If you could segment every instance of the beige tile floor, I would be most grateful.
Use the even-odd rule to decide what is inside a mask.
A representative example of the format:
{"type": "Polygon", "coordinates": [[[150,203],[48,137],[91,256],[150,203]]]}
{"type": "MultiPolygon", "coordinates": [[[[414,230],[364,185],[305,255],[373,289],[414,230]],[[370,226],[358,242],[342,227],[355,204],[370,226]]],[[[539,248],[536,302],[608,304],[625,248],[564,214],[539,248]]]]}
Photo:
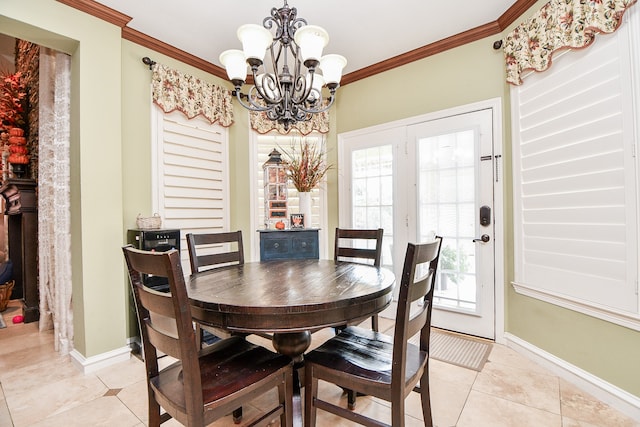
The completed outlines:
{"type": "MultiPolygon", "coordinates": [[[[147,421],[144,364],[136,357],[89,375],[82,374],[67,357],[61,357],[53,349],[53,332],[38,333],[37,324],[15,325],[9,324],[15,308],[12,303],[3,314],[8,327],[0,330],[0,427],[51,427],[92,426],[143,427],[147,421]]],[[[434,423],[440,427],[458,426],[463,427],[608,427],[640,427],[640,422],[631,420],[504,346],[495,345],[481,373],[432,359],[430,372],[434,423]]],[[[357,410],[382,420],[389,420],[388,404],[374,398],[358,397],[357,410]]],[[[406,427],[423,426],[419,395],[413,393],[407,400],[406,427]]],[[[319,410],[318,426],[342,427],[354,425],[319,410]]],[[[346,396],[336,387],[325,384],[319,393],[346,404],[346,396]]],[[[313,336],[314,346],[331,335],[330,331],[321,331],[313,336]]],[[[244,409],[247,415],[258,408],[268,396],[255,401],[252,406],[244,409]]],[[[232,420],[228,417],[217,422],[212,426],[234,426],[232,420]]],[[[381,319],[381,328],[389,328],[393,322],[388,319],[381,319]]],[[[178,426],[173,419],[165,426],[178,426]]],[[[265,339],[261,344],[270,345],[265,339]]]]}

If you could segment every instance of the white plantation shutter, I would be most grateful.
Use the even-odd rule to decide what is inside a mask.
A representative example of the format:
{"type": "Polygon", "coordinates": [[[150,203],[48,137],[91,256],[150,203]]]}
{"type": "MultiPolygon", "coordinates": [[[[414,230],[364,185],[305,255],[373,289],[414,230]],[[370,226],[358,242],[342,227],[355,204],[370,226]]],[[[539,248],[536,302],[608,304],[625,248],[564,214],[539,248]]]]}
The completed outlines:
{"type": "Polygon", "coordinates": [[[572,51],[554,60],[554,67],[543,73],[528,76],[522,86],[512,87],[513,155],[515,249],[515,288],[519,292],[634,328],[640,328],[638,285],[638,201],[636,145],[632,67],[629,27],[624,25],[613,35],[601,35],[594,45],[584,50],[572,51]]]}
{"type": "Polygon", "coordinates": [[[180,111],[167,114],[154,107],[158,134],[156,139],[158,143],[154,154],[156,159],[151,163],[157,168],[155,172],[154,205],[163,220],[162,229],[181,229],[181,252],[185,274],[190,272],[188,253],[185,236],[189,232],[198,233],[229,231],[229,214],[230,210],[228,172],[228,129],[216,124],[212,125],[206,120],[199,117],[189,120],[180,111]]]}

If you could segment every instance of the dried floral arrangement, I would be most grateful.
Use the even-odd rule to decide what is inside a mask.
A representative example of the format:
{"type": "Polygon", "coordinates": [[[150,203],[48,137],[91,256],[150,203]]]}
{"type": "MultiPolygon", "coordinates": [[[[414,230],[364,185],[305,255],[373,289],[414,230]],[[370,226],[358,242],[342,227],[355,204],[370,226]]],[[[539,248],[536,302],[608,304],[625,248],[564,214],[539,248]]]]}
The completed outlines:
{"type": "Polygon", "coordinates": [[[309,192],[318,186],[327,173],[333,166],[325,162],[325,148],[324,143],[318,144],[306,138],[302,138],[296,142],[293,142],[289,150],[280,148],[284,156],[283,161],[286,166],[288,175],[298,192],[309,192]]]}
{"type": "MultiPolygon", "coordinates": [[[[21,178],[25,172],[26,166],[29,162],[30,158],[28,154],[27,144],[27,140],[25,136],[26,112],[25,104],[27,93],[25,84],[22,78],[22,72],[17,72],[12,74],[4,72],[0,78],[0,142],[3,152],[2,159],[8,153],[7,161],[11,163],[14,176],[21,178]]],[[[3,167],[2,176],[6,177],[7,170],[3,160],[3,167]]]]}
{"type": "Polygon", "coordinates": [[[15,127],[24,128],[25,122],[25,107],[26,89],[23,81],[21,72],[17,72],[13,74],[3,74],[0,78],[0,132],[6,132],[15,127]]]}

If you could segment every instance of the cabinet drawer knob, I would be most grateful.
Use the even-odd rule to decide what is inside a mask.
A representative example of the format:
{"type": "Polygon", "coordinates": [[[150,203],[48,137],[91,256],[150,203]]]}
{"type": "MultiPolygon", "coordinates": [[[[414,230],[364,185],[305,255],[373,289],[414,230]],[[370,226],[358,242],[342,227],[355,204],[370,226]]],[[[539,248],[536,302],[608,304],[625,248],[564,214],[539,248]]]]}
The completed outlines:
{"type": "Polygon", "coordinates": [[[274,243],[273,247],[277,249],[278,247],[279,249],[280,244],[276,242],[277,243],[274,243]]]}
{"type": "Polygon", "coordinates": [[[306,242],[302,242],[301,245],[304,249],[307,245],[307,243],[306,242]]]}

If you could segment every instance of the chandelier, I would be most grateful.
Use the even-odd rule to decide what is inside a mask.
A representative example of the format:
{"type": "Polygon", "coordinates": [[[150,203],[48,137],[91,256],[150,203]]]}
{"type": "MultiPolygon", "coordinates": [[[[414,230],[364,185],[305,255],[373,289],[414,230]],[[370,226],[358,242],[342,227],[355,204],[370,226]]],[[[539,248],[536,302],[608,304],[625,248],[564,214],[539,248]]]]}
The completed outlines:
{"type": "Polygon", "coordinates": [[[268,119],[279,122],[287,129],[296,122],[310,119],[311,115],[327,111],[335,101],[335,92],[338,87],[346,60],[343,56],[333,54],[321,55],[329,40],[328,33],[321,27],[307,24],[307,20],[297,17],[297,8],[290,8],[285,0],[283,8],[271,8],[271,16],[264,18],[262,26],[255,24],[243,25],[236,31],[244,50],[227,50],[220,55],[220,61],[226,69],[229,78],[235,87],[235,95],[241,105],[251,111],[264,112],[268,119]],[[245,84],[247,73],[247,64],[251,69],[254,83],[246,94],[241,94],[241,88],[245,84]],[[322,92],[323,87],[328,88],[329,96],[325,98],[322,92]],[[270,54],[270,61],[264,61],[267,50],[270,54]]]}

